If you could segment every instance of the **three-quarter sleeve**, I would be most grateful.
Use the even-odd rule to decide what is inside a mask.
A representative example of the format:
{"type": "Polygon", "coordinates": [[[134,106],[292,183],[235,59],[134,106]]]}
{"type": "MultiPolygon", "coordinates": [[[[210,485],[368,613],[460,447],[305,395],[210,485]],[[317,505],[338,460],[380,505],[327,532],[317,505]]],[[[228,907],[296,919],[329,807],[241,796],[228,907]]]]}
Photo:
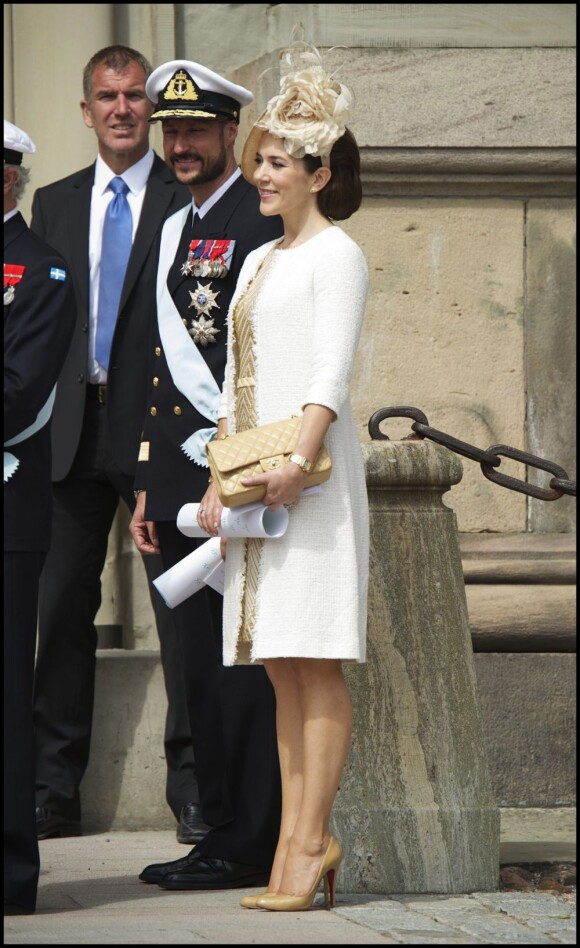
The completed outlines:
{"type": "Polygon", "coordinates": [[[314,276],[314,319],[312,329],[312,370],[306,397],[302,406],[312,403],[326,406],[338,416],[340,409],[348,395],[355,357],[364,316],[368,289],[368,269],[362,250],[352,241],[336,243],[332,255],[317,260],[314,276]]]}

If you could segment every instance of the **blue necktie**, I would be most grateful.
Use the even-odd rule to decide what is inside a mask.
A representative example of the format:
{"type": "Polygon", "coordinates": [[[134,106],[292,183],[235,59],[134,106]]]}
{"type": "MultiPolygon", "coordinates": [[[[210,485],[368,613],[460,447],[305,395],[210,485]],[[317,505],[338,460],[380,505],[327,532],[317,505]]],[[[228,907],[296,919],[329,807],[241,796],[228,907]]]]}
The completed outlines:
{"type": "Polygon", "coordinates": [[[102,242],[95,356],[97,361],[107,371],[113,334],[117,317],[121,293],[132,244],[132,214],[126,196],[128,187],[124,180],[118,176],[113,178],[109,185],[114,195],[108,206],[104,221],[102,242]]]}

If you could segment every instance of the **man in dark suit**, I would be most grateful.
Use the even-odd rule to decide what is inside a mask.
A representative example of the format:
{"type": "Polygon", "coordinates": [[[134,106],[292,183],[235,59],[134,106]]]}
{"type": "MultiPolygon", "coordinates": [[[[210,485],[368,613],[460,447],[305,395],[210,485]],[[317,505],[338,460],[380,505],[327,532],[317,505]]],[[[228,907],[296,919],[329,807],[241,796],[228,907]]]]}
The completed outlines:
{"type": "Polygon", "coordinates": [[[54,388],[70,342],[73,326],[72,284],[63,258],[51,247],[31,233],[16,205],[28,180],[29,170],[22,167],[23,154],[36,151],[28,135],[8,121],[4,121],[4,702],[4,914],[23,914],[35,911],[39,870],[39,855],[35,824],[35,764],[32,704],[39,578],[50,540],[51,474],[50,419],[54,396],[54,388]]]}
{"type": "MultiPolygon", "coordinates": [[[[39,190],[34,195],[31,228],[58,249],[68,262],[77,305],[72,345],[58,382],[52,429],[53,457],[53,539],[41,580],[38,651],[35,687],[35,722],[37,741],[37,838],[81,833],[80,783],[88,764],[93,710],[97,638],[94,620],[101,601],[101,577],[110,529],[120,499],[134,509],[133,481],[147,394],[147,343],[154,303],[158,237],[163,221],[189,200],[189,195],[149,145],[149,123],[152,107],[144,91],[151,66],[139,52],[121,45],[98,50],[84,69],[81,108],[85,125],[94,130],[99,147],[95,164],[39,190]],[[109,249],[102,241],[115,198],[109,189],[119,182],[124,195],[128,262],[120,269],[116,298],[110,303],[121,246],[113,235],[111,260],[104,260],[109,249]],[[113,339],[99,337],[108,315],[113,339]],[[100,301],[109,302],[110,313],[104,312],[100,301]]],[[[171,614],[156,597],[154,602],[168,702],[165,736],[168,802],[179,823],[178,840],[193,843],[200,832],[195,770],[180,664],[171,614]],[[189,827],[181,817],[194,819],[189,827]]],[[[146,562],[150,579],[157,575],[156,564],[146,562]]]]}
{"type": "MultiPolygon", "coordinates": [[[[181,505],[202,499],[209,477],[204,443],[215,434],[216,410],[226,362],[226,317],[243,261],[251,250],[282,234],[282,220],[260,216],[258,192],[244,180],[233,155],[241,108],[253,100],[252,93],[198,64],[180,59],[158,67],[147,81],[147,94],[156,104],[151,120],[162,122],[165,158],[179,181],[189,186],[194,206],[178,212],[166,222],[162,230],[157,288],[157,332],[152,344],[149,378],[149,397],[135,482],[138,498],[130,529],[141,553],[159,553],[167,570],[203,542],[182,535],[175,523],[181,505]]],[[[208,586],[173,610],[181,641],[186,690],[203,817],[213,828],[188,856],[180,860],[146,866],[139,879],[170,889],[228,888],[267,884],[279,831],[281,801],[273,690],[262,666],[224,667],[222,663],[222,597],[208,586]]]]}

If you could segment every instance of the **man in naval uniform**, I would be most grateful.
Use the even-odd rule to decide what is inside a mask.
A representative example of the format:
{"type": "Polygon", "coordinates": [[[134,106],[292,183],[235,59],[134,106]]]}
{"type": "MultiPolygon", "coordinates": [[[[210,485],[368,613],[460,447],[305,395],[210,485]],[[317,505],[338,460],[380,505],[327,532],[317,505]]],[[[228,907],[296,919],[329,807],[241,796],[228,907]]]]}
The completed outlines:
{"type": "Polygon", "coordinates": [[[35,760],[32,706],[39,577],[50,542],[51,514],[51,463],[50,422],[55,386],[70,343],[73,326],[72,286],[64,258],[30,231],[17,207],[30,173],[22,165],[23,155],[36,151],[28,135],[10,122],[4,121],[4,662],[4,914],[32,913],[36,906],[39,860],[35,818],[35,760]]]}
{"type": "MultiPolygon", "coordinates": [[[[244,180],[233,155],[241,108],[253,101],[252,93],[195,62],[180,60],[162,64],[149,77],[145,91],[156,105],[150,120],[162,122],[165,161],[192,194],[192,205],[167,220],[162,231],[157,286],[157,325],[151,348],[149,405],[144,425],[135,484],[138,497],[131,528],[137,546],[143,553],[159,553],[167,570],[203,542],[183,536],[175,525],[180,506],[200,500],[206,491],[209,473],[205,452],[206,441],[215,434],[218,400],[226,363],[226,317],[241,267],[249,251],[282,234],[282,220],[260,216],[257,190],[244,180]]],[[[263,667],[223,667],[221,644],[222,596],[208,587],[172,610],[179,629],[184,675],[203,819],[213,828],[191,853],[181,860],[147,866],[139,879],[170,889],[229,888],[267,884],[276,845],[280,819],[280,782],[273,691],[263,667]]]]}

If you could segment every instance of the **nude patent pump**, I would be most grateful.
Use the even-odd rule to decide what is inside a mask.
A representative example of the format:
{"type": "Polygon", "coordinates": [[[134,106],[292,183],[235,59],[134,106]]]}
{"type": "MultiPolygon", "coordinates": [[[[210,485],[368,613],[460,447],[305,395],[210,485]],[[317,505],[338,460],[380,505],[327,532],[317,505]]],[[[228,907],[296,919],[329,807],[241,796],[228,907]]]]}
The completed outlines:
{"type": "Polygon", "coordinates": [[[304,895],[296,896],[282,893],[266,894],[256,897],[256,907],[274,911],[299,911],[309,909],[312,905],[322,879],[324,882],[325,907],[334,908],[335,875],[342,859],[342,853],[341,848],[337,841],[331,836],[327,850],[320,867],[312,889],[304,895]]]}

